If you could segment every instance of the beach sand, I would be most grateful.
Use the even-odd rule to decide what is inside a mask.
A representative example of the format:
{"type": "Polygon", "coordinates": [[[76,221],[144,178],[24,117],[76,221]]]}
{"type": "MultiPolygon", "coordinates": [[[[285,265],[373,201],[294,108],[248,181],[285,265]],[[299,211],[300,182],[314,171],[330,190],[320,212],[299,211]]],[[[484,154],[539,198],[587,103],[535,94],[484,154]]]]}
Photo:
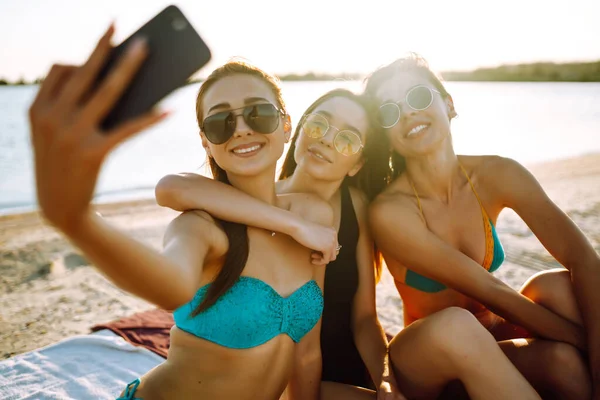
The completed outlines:
{"type": "MultiPolygon", "coordinates": [[[[91,326],[152,308],[151,304],[125,293],[114,286],[92,267],[87,262],[74,247],[53,229],[43,222],[37,212],[0,216],[0,360],[53,343],[68,336],[88,333],[91,326]]],[[[596,250],[600,252],[600,153],[530,166],[531,171],[538,178],[549,195],[578,225],[587,236],[596,250]]],[[[507,255],[506,262],[496,275],[516,290],[536,272],[559,266],[537,240],[533,234],[514,212],[507,210],[499,218],[497,228],[507,255]]],[[[174,211],[157,206],[153,200],[98,205],[97,210],[110,222],[151,246],[160,250],[165,226],[178,214],[174,211]]],[[[402,327],[402,304],[389,273],[385,270],[377,289],[377,308],[380,319],[387,332],[395,335],[402,327]]]]}

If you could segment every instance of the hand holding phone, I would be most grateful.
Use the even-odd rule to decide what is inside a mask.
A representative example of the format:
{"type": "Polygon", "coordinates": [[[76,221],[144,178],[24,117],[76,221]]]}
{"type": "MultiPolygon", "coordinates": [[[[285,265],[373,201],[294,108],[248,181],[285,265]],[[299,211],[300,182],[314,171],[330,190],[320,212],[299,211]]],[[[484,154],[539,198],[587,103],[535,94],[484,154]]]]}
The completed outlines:
{"type": "Polygon", "coordinates": [[[148,57],[121,98],[108,115],[102,124],[103,129],[108,131],[120,123],[148,111],[169,93],[185,84],[190,76],[206,64],[211,58],[210,50],[180,10],[174,6],[169,6],[162,11],[113,50],[106,64],[98,76],[99,83],[116,64],[131,43],[137,38],[143,38],[148,44],[148,57]]]}
{"type": "MultiPolygon", "coordinates": [[[[66,232],[71,231],[87,219],[97,179],[103,162],[112,149],[125,140],[163,119],[167,114],[151,110],[158,100],[175,88],[193,72],[188,64],[185,71],[178,70],[174,64],[164,62],[162,53],[157,52],[156,41],[152,40],[160,31],[141,37],[134,35],[114,52],[110,42],[114,29],[111,25],[83,66],[54,65],[41,86],[29,112],[35,167],[38,204],[43,213],[51,223],[66,232]],[[158,82],[145,91],[140,85],[147,83],[147,79],[166,80],[168,84],[158,82]],[[173,72],[175,77],[156,76],[160,72],[173,72]],[[144,102],[141,107],[136,101],[144,102]],[[155,51],[151,53],[153,42],[155,51]]],[[[194,65],[199,65],[197,58],[194,65]]]]}

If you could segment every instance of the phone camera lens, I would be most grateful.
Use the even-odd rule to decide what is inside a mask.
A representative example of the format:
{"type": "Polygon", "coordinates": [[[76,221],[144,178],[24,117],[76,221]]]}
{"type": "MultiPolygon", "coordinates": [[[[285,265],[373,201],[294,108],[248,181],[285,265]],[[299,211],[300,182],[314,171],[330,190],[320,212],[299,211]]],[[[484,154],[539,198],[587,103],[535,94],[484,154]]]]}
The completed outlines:
{"type": "Polygon", "coordinates": [[[172,21],[172,26],[176,31],[180,31],[186,28],[187,27],[187,23],[184,19],[180,18],[177,18],[172,21]]]}

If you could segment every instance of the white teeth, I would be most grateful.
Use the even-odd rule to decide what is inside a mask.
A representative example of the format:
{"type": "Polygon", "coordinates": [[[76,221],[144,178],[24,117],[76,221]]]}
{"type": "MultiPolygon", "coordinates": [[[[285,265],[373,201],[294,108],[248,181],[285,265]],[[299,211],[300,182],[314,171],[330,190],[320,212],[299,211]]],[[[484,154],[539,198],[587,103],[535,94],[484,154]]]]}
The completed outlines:
{"type": "Polygon", "coordinates": [[[418,125],[410,131],[409,132],[407,135],[408,136],[410,136],[418,133],[427,127],[427,125],[418,125]]]}
{"type": "Polygon", "coordinates": [[[321,154],[313,150],[309,150],[311,154],[312,154],[316,157],[322,160],[329,162],[329,160],[327,159],[321,154]]]}
{"type": "Polygon", "coordinates": [[[237,154],[243,154],[255,151],[259,149],[260,149],[261,145],[257,145],[249,148],[239,149],[234,149],[233,152],[237,154]]]}

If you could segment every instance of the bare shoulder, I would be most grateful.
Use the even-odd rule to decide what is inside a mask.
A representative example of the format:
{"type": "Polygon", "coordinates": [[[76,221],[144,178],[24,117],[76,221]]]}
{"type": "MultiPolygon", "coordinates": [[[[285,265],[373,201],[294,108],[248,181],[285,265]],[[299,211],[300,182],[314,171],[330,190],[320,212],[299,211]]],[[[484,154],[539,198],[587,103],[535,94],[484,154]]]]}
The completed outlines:
{"type": "Polygon", "coordinates": [[[400,176],[371,202],[368,207],[370,216],[373,213],[385,213],[393,211],[402,213],[407,212],[413,213],[419,211],[414,195],[405,176],[400,176]]]}
{"type": "Polygon", "coordinates": [[[228,240],[226,235],[222,228],[210,214],[199,210],[191,210],[182,213],[168,224],[163,241],[165,245],[174,240],[185,239],[190,239],[194,241],[199,245],[203,244],[211,249],[215,256],[220,256],[226,253],[228,248],[228,240]]]}
{"type": "Polygon", "coordinates": [[[291,211],[299,215],[301,218],[324,225],[331,225],[333,222],[333,210],[330,204],[321,198],[313,194],[307,193],[291,193],[277,195],[281,205],[291,211]]]}
{"type": "Polygon", "coordinates": [[[528,185],[537,181],[528,169],[514,159],[498,156],[460,156],[459,159],[473,180],[483,186],[491,192],[498,193],[510,192],[520,188],[524,185],[528,185]]]}
{"type": "Polygon", "coordinates": [[[166,191],[171,190],[178,187],[177,185],[187,184],[201,182],[206,179],[212,179],[203,176],[196,173],[188,172],[180,172],[182,173],[170,174],[166,175],[162,177],[156,185],[155,190],[159,193],[166,191]]]}
{"type": "Polygon", "coordinates": [[[543,189],[537,180],[529,170],[514,159],[497,156],[461,157],[460,160],[466,159],[464,166],[481,196],[487,194],[488,201],[491,201],[501,207],[508,207],[513,208],[516,204],[521,202],[528,197],[533,198],[535,194],[539,194],[543,193],[543,189]]]}
{"type": "Polygon", "coordinates": [[[369,221],[372,231],[381,230],[394,230],[401,229],[405,231],[425,224],[421,217],[419,209],[413,197],[407,194],[397,190],[387,192],[387,190],[381,194],[369,205],[368,210],[369,221]]]}
{"type": "Polygon", "coordinates": [[[459,156],[459,160],[469,175],[469,176],[483,180],[496,180],[500,178],[510,177],[514,177],[528,172],[526,168],[513,159],[495,155],[487,155],[483,156],[459,156]]]}

